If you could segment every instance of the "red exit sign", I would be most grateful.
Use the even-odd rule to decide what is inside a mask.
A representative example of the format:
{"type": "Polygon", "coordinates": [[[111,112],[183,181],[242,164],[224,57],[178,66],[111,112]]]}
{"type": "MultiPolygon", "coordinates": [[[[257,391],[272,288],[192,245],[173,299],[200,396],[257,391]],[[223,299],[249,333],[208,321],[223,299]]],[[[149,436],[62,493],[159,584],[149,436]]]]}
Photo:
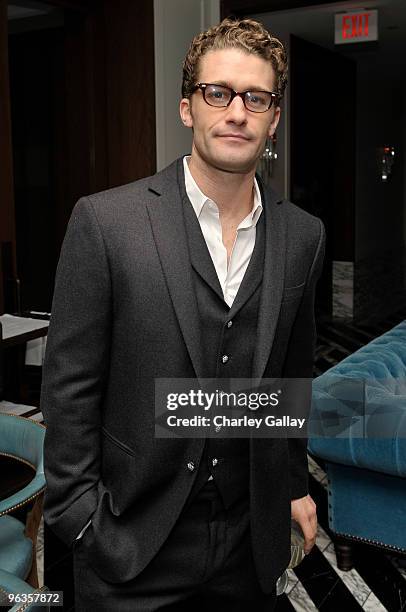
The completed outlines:
{"type": "Polygon", "coordinates": [[[361,10],[356,12],[335,14],[335,44],[344,44],[378,40],[378,29],[377,25],[378,19],[378,10],[361,10]]]}

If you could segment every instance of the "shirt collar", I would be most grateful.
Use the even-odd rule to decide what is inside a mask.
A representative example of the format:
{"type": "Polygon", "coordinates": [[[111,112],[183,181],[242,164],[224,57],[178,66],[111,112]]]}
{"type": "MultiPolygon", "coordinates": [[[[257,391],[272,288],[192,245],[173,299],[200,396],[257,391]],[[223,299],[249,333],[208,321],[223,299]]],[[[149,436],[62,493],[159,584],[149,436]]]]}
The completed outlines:
{"type": "MultiPolygon", "coordinates": [[[[207,204],[214,204],[217,210],[217,205],[201,191],[194,179],[190,171],[187,160],[191,157],[189,156],[184,156],[183,161],[186,192],[198,219],[202,213],[203,207],[207,204]]],[[[263,208],[260,191],[256,178],[254,176],[254,201],[252,209],[248,216],[240,223],[239,228],[249,227],[257,223],[263,208]]]]}

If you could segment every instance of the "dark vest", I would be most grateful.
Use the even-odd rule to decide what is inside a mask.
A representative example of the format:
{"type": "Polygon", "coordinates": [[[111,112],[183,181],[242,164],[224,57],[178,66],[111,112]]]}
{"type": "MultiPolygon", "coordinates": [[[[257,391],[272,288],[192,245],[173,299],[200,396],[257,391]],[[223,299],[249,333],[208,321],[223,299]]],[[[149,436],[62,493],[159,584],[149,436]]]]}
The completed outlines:
{"type": "MultiPolygon", "coordinates": [[[[258,309],[261,292],[265,246],[264,225],[264,210],[257,224],[255,246],[247,269],[231,308],[225,303],[219,280],[196,215],[185,191],[183,197],[185,225],[188,239],[193,281],[197,300],[201,325],[201,337],[205,378],[252,378],[252,364],[257,334],[258,309]]],[[[189,500],[193,498],[212,475],[227,508],[244,495],[248,495],[249,485],[249,438],[207,438],[189,500]]]]}

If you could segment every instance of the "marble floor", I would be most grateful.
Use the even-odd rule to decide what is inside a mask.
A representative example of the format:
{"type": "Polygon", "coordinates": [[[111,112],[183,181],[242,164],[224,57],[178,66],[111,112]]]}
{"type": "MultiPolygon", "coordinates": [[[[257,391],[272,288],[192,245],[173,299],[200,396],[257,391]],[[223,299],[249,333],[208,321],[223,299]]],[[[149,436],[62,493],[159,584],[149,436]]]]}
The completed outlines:
{"type": "MultiPolygon", "coordinates": [[[[395,556],[361,543],[356,545],[355,565],[351,571],[344,572],[337,568],[334,547],[329,532],[327,512],[327,477],[321,461],[308,454],[310,493],[317,505],[318,517],[318,530],[316,544],[309,555],[293,570],[288,570],[289,581],[285,592],[278,597],[276,612],[291,610],[299,612],[311,612],[315,610],[330,612],[350,612],[363,609],[368,612],[406,612],[406,557],[395,556]]],[[[318,322],[318,343],[316,353],[315,372],[317,376],[349,354],[406,318],[406,310],[375,324],[359,324],[320,318],[318,322]]],[[[60,559],[53,558],[48,574],[45,569],[45,580],[51,589],[59,568],[64,575],[64,590],[68,597],[66,610],[72,611],[72,576],[71,557],[65,549],[60,555],[60,559]]],[[[44,582],[44,527],[41,521],[37,546],[37,559],[40,584],[44,582]]],[[[38,409],[27,406],[15,409],[18,414],[27,414],[39,422],[43,418],[38,409]]]]}

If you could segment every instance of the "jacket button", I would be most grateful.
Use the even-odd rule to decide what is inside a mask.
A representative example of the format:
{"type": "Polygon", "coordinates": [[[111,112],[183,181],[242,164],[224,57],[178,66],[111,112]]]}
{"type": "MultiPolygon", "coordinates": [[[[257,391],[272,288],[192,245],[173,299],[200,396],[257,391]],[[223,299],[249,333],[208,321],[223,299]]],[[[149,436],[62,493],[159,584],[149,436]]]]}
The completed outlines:
{"type": "Polygon", "coordinates": [[[231,321],[230,319],[227,323],[227,327],[230,328],[232,327],[233,323],[232,319],[231,321]]]}
{"type": "Polygon", "coordinates": [[[187,467],[190,472],[193,472],[195,468],[195,466],[194,462],[191,461],[187,463],[187,467]]]}
{"type": "Polygon", "coordinates": [[[212,461],[212,466],[214,467],[218,464],[218,460],[217,458],[213,458],[212,461]]]}
{"type": "Polygon", "coordinates": [[[228,362],[229,358],[227,355],[223,355],[222,358],[222,363],[224,364],[228,362]]]}

